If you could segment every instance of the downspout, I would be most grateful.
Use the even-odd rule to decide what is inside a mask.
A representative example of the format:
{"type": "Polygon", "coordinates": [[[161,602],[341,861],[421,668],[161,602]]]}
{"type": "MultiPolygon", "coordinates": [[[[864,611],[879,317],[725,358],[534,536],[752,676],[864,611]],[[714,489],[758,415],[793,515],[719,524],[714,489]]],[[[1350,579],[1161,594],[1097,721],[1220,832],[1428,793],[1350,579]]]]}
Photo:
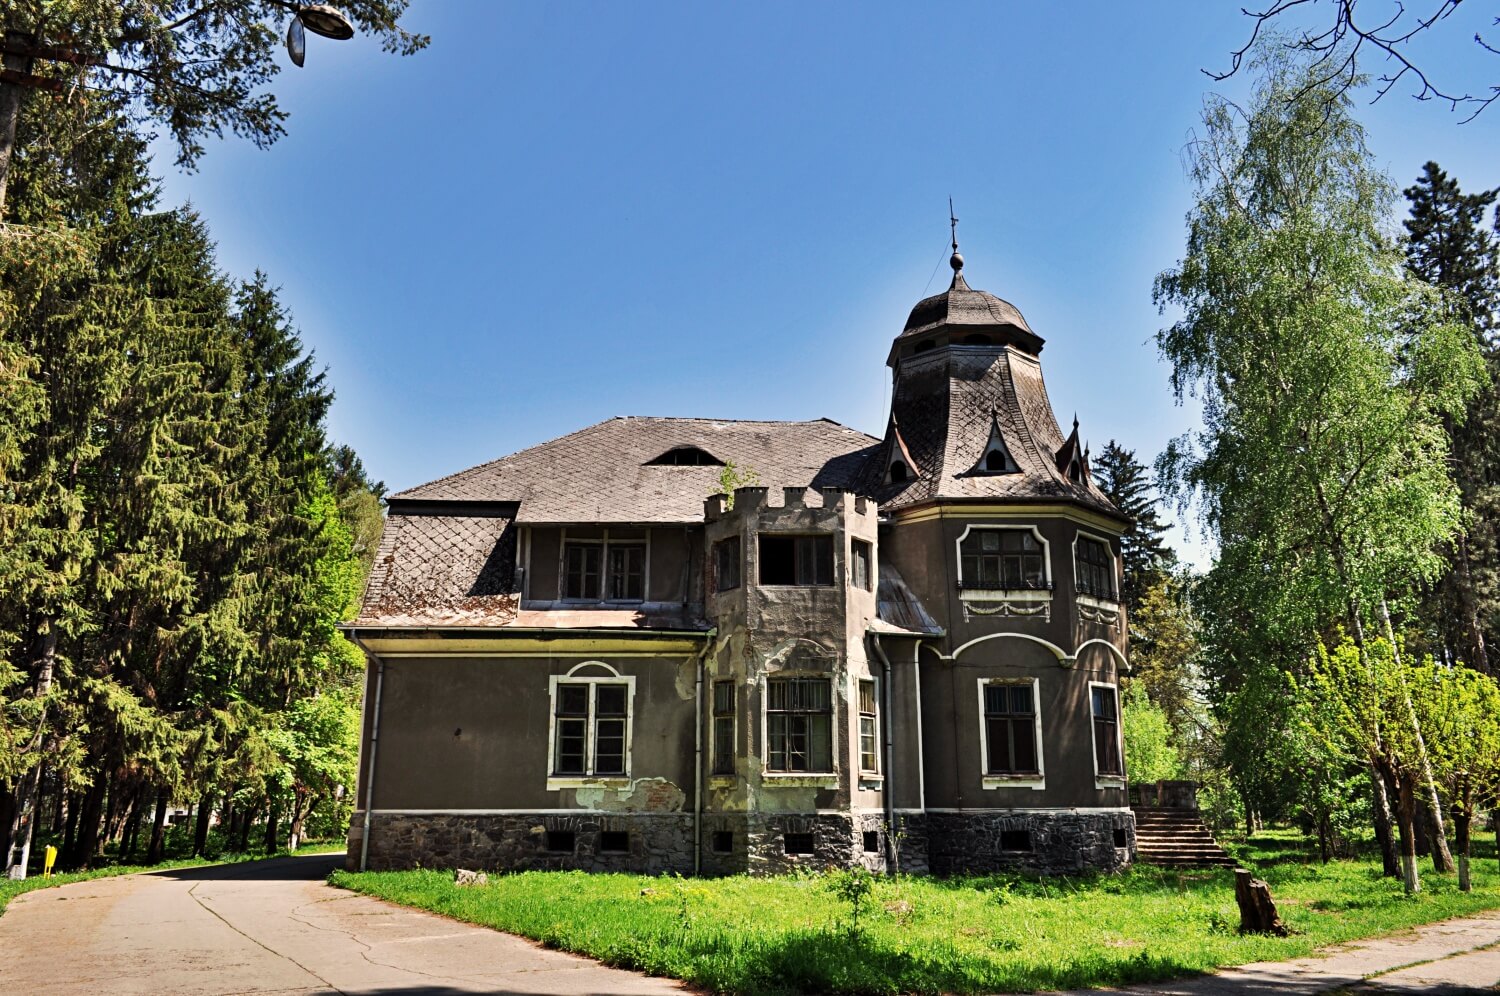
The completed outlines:
{"type": "Polygon", "coordinates": [[[895,786],[893,756],[893,721],[892,665],[881,643],[879,633],[871,632],[872,643],[882,666],[882,701],[884,745],[884,777],[882,792],[886,829],[884,837],[886,865],[889,872],[899,873],[897,853],[892,840],[897,830],[895,819],[895,786]]]}
{"type": "MultiPolygon", "coordinates": [[[[378,746],[380,711],[385,665],[384,660],[377,655],[371,654],[377,662],[377,676],[371,723],[371,735],[369,745],[369,760],[366,777],[367,778],[359,871],[363,872],[367,870],[368,856],[372,817],[373,797],[376,773],[376,759],[378,746]]],[[[357,644],[357,636],[351,629],[350,635],[357,644]]]]}
{"type": "Polygon", "coordinates": [[[695,877],[701,874],[701,860],[702,852],[701,829],[703,809],[704,775],[703,757],[704,679],[710,653],[713,649],[717,628],[712,626],[707,633],[703,649],[700,653],[695,673],[695,781],[693,821],[694,863],[693,873],[695,877]]]}

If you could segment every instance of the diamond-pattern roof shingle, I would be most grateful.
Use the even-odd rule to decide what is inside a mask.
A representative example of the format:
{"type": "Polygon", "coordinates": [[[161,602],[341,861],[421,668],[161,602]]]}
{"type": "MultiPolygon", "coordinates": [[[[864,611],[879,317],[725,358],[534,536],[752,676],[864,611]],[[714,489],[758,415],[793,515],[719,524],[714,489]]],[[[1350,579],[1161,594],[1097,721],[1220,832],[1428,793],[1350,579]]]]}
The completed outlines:
{"type": "Polygon", "coordinates": [[[754,471],[760,485],[851,488],[860,476],[863,462],[879,440],[831,421],[741,421],[685,418],[617,417],[502,458],[390,496],[398,509],[402,501],[519,502],[518,523],[685,523],[702,521],[704,499],[719,489],[722,466],[651,465],[647,462],[676,447],[698,447],[720,460],[734,463],[741,474],[754,471]]]}
{"type": "Polygon", "coordinates": [[[504,625],[514,620],[520,603],[515,588],[516,531],[512,518],[486,516],[389,513],[355,626],[400,626],[504,625]]]}

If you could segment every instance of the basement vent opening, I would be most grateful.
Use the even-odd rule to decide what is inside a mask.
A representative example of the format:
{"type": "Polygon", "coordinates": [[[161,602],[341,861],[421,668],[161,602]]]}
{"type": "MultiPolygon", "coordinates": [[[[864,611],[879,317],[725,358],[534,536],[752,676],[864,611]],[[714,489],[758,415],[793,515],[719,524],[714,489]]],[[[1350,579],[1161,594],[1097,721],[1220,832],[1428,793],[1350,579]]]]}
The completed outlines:
{"type": "Polygon", "coordinates": [[[876,831],[863,831],[863,850],[867,853],[878,853],[880,849],[880,834],[876,831]]]}
{"type": "Polygon", "coordinates": [[[723,461],[697,446],[684,446],[671,449],[648,461],[646,465],[659,466],[723,466],[723,461]]]}
{"type": "Polygon", "coordinates": [[[551,852],[560,852],[573,853],[576,848],[576,834],[571,831],[547,831],[545,842],[547,850],[551,852]]]}
{"type": "Polygon", "coordinates": [[[733,850],[733,831],[715,831],[712,835],[712,848],[715,853],[731,853],[733,850]]]}
{"type": "Polygon", "coordinates": [[[1000,847],[1001,851],[1024,852],[1029,852],[1033,849],[1031,833],[1026,830],[1000,831],[1000,847]]]}
{"type": "Polygon", "coordinates": [[[815,853],[813,834],[809,833],[785,833],[784,838],[784,845],[785,853],[789,855],[810,855],[815,853]]]}
{"type": "Polygon", "coordinates": [[[1127,833],[1124,828],[1116,828],[1113,830],[1114,846],[1119,849],[1123,849],[1128,846],[1127,833]]]}
{"type": "Polygon", "coordinates": [[[598,840],[598,850],[602,852],[623,853],[629,851],[629,833],[625,831],[601,831],[598,840]]]}

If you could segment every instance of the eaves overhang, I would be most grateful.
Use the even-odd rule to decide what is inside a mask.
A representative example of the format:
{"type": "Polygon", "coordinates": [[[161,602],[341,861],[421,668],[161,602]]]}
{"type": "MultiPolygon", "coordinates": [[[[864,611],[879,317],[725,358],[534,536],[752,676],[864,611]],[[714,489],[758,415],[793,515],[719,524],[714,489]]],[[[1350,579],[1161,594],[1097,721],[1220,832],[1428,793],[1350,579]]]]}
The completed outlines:
{"type": "Polygon", "coordinates": [[[698,655],[713,635],[713,630],[678,630],[626,628],[552,629],[543,628],[444,626],[396,627],[344,624],[339,627],[357,646],[378,657],[578,657],[603,656],[677,657],[698,655]]]}

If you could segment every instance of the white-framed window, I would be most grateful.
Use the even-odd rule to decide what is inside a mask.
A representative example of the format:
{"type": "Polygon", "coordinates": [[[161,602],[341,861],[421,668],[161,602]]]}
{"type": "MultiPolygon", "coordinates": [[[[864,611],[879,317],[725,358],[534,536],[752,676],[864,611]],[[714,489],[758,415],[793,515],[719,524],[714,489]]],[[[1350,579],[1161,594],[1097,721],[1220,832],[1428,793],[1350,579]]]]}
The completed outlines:
{"type": "Polygon", "coordinates": [[[1073,545],[1074,559],[1075,587],[1078,594],[1116,603],[1119,599],[1116,562],[1110,542],[1105,538],[1079,531],[1073,545]]]}
{"type": "Polygon", "coordinates": [[[1047,590],[1052,586],[1048,543],[1034,526],[983,526],[969,525],[957,540],[960,586],[965,589],[984,590],[1047,590]]]}
{"type": "Polygon", "coordinates": [[[879,757],[879,720],[877,679],[871,678],[859,678],[857,684],[859,767],[862,772],[876,774],[880,772],[879,757]]]}
{"type": "Polygon", "coordinates": [[[1123,784],[1125,774],[1118,691],[1116,685],[1090,682],[1089,687],[1094,763],[1097,788],[1123,784]]]}
{"type": "Polygon", "coordinates": [[[567,601],[603,601],[638,602],[645,600],[648,556],[648,544],[644,534],[627,535],[611,534],[607,529],[601,538],[563,537],[561,583],[563,599],[567,601]]]}
{"type": "Polygon", "coordinates": [[[767,771],[775,773],[833,773],[833,706],[831,680],[823,677],[770,677],[765,681],[766,701],[767,771]]]}
{"type": "Polygon", "coordinates": [[[550,678],[549,783],[573,779],[628,778],[631,764],[631,736],[634,677],[621,675],[604,662],[591,661],[577,665],[567,674],[550,678]]]}
{"type": "Polygon", "coordinates": [[[713,775],[732,775],[735,771],[735,757],[734,742],[736,707],[735,683],[731,680],[715,680],[712,686],[712,709],[713,775]]]}
{"type": "Polygon", "coordinates": [[[1039,696],[1039,680],[1035,678],[983,678],[978,680],[981,758],[984,788],[1017,787],[1043,788],[1045,776],[1039,696]]]}

